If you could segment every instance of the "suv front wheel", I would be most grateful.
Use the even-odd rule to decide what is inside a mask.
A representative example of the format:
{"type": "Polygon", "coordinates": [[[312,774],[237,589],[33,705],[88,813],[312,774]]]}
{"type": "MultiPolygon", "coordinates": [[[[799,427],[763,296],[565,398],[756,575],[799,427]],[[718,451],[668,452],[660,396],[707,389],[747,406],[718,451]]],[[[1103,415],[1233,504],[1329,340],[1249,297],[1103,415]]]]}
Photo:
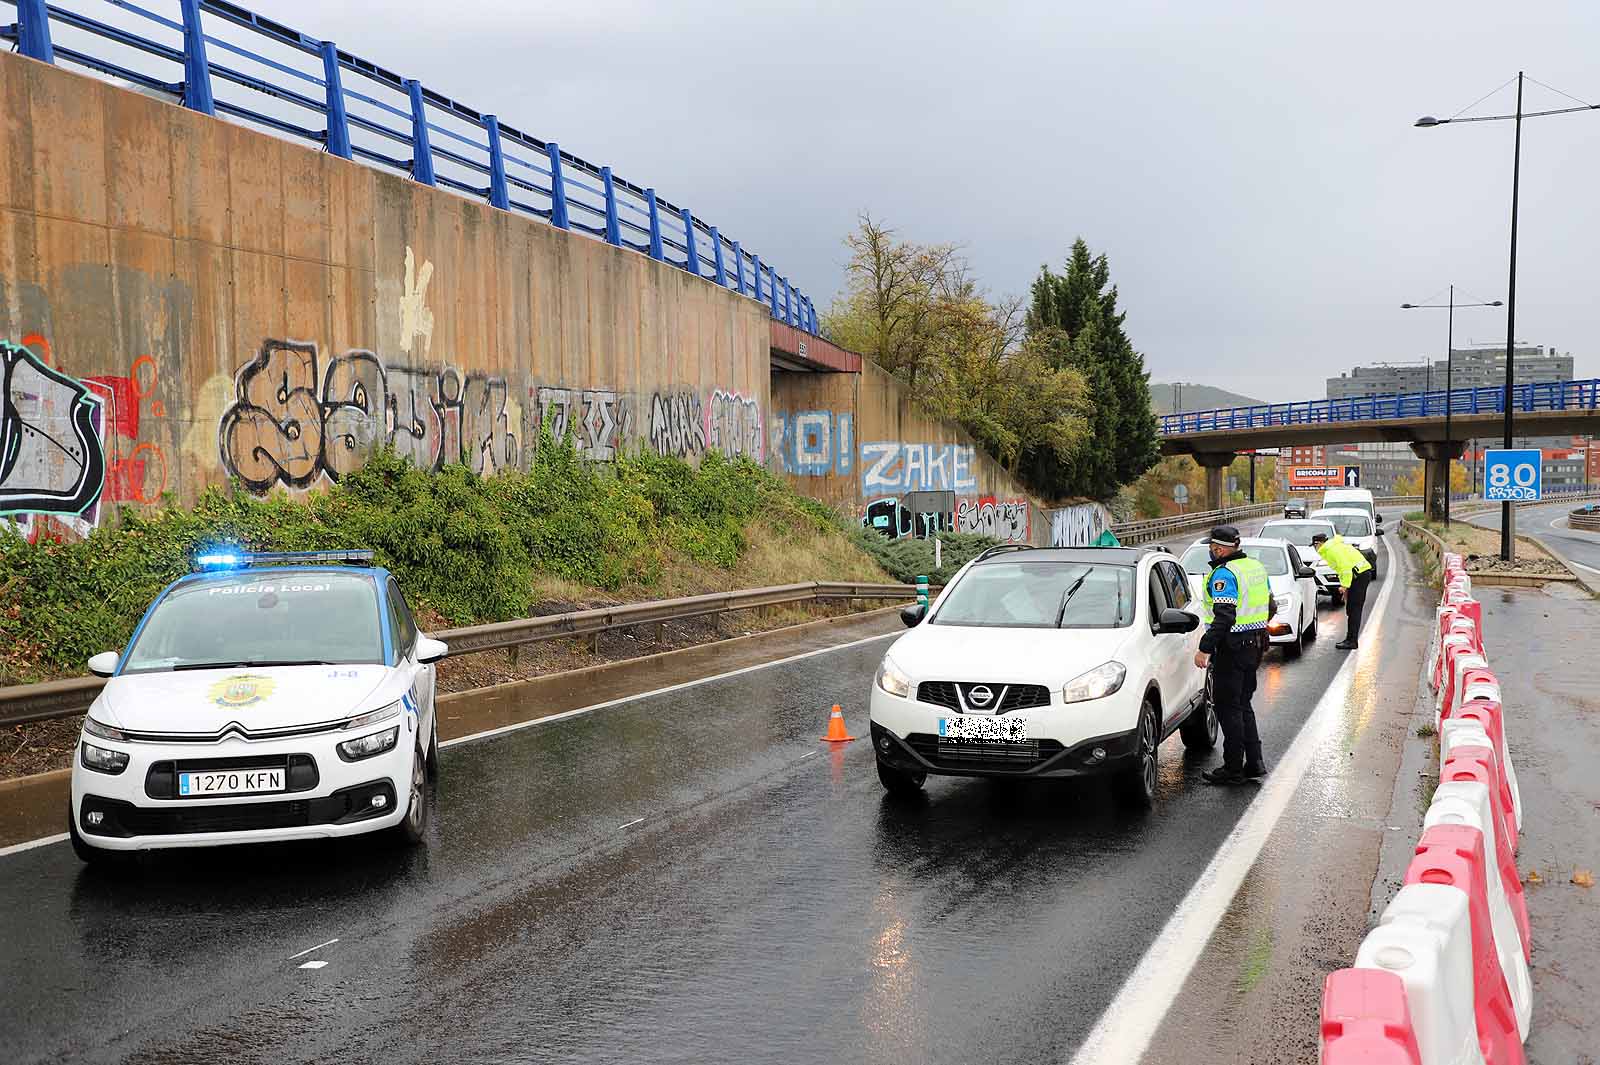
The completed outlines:
{"type": "Polygon", "coordinates": [[[1113,784],[1118,800],[1127,808],[1139,810],[1149,809],[1154,801],[1158,771],[1157,754],[1159,743],[1159,717],[1153,700],[1147,695],[1142,706],[1136,740],[1135,756],[1128,766],[1119,770],[1113,784]]]}
{"type": "Polygon", "coordinates": [[[879,760],[877,764],[877,771],[881,784],[892,795],[906,795],[916,793],[923,788],[926,776],[924,772],[907,771],[890,766],[879,760]]]}

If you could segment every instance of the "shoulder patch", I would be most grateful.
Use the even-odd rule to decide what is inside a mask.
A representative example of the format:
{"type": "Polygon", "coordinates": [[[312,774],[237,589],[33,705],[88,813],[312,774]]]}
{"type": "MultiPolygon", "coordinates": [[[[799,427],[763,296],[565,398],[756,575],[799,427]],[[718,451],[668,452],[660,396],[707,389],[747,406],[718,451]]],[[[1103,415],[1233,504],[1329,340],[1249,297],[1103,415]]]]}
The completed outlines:
{"type": "Polygon", "coordinates": [[[1214,581],[1212,586],[1214,591],[1222,591],[1226,589],[1228,583],[1223,579],[1219,578],[1214,581]]]}

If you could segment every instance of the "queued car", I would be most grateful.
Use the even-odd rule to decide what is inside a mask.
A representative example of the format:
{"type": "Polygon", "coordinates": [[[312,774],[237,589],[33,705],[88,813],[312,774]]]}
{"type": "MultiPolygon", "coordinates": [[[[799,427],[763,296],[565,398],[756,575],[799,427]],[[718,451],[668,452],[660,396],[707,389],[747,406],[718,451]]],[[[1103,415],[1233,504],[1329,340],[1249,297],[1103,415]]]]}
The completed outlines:
{"type": "Polygon", "coordinates": [[[1306,518],[1308,511],[1308,505],[1306,499],[1296,497],[1285,500],[1283,507],[1283,518],[1306,518]]]}
{"type": "Polygon", "coordinates": [[[1324,494],[1321,509],[1355,509],[1364,511],[1371,517],[1375,525],[1381,526],[1383,522],[1382,514],[1377,511],[1375,495],[1370,489],[1358,488],[1329,488],[1324,494]]]}
{"type": "MultiPolygon", "coordinates": [[[[1318,589],[1312,568],[1304,563],[1294,546],[1280,539],[1247,536],[1241,540],[1241,550],[1249,557],[1261,563],[1266,571],[1275,606],[1274,614],[1268,623],[1267,632],[1270,645],[1282,647],[1287,657],[1298,658],[1306,644],[1315,640],[1317,632],[1316,610],[1318,589]]],[[[1211,570],[1208,540],[1199,540],[1184,551],[1182,561],[1194,599],[1202,600],[1206,580],[1211,570]]]]}
{"type": "Polygon", "coordinates": [[[959,570],[932,605],[907,607],[901,616],[911,628],[887,650],[872,685],[870,729],[881,783],[891,793],[915,792],[930,774],[1020,778],[1107,776],[1121,799],[1135,808],[1149,807],[1155,797],[1158,749],[1163,738],[1178,730],[1189,748],[1213,748],[1219,731],[1202,671],[1194,665],[1200,622],[1187,580],[1177,560],[1165,550],[1115,547],[1056,549],[1002,547],[986,551],[959,570]]]}
{"type": "Polygon", "coordinates": [[[1313,512],[1310,517],[1328,521],[1343,539],[1360,550],[1373,566],[1373,577],[1377,580],[1379,566],[1377,552],[1377,538],[1384,535],[1384,531],[1364,509],[1339,507],[1321,509],[1313,512]]]}
{"type": "Polygon", "coordinates": [[[1320,555],[1312,545],[1312,537],[1320,533],[1332,538],[1336,531],[1332,523],[1322,519],[1307,519],[1298,520],[1272,520],[1264,523],[1259,534],[1262,538],[1281,539],[1293,546],[1303,562],[1312,567],[1318,592],[1328,596],[1335,606],[1343,603],[1343,592],[1337,573],[1320,555]]]}
{"type": "Polygon", "coordinates": [[[401,845],[422,842],[428,823],[427,793],[438,759],[434,664],[448,653],[446,645],[419,632],[396,579],[366,552],[317,552],[265,555],[213,550],[196,558],[196,571],[168,585],[148,608],[125,649],[101,653],[88,660],[91,672],[109,679],[87,712],[71,776],[70,839],[80,859],[102,863],[136,851],[387,832],[401,845]]]}

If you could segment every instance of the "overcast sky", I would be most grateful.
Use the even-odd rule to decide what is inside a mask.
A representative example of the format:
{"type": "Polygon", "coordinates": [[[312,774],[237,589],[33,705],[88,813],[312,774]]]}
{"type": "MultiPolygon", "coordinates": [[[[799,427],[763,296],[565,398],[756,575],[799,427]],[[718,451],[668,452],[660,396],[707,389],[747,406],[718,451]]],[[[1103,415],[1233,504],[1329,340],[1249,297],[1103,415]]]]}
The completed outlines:
{"type": "MultiPolygon", "coordinates": [[[[1272,400],[1322,396],[1324,377],[1358,362],[1415,360],[1444,351],[1445,312],[1400,311],[1399,303],[1429,300],[1451,282],[1487,301],[1506,294],[1512,123],[1412,128],[1418,115],[1451,116],[1521,70],[1580,99],[1600,101],[1600,3],[1582,2],[1193,3],[774,3],[494,0],[254,0],[249,6],[509,122],[685,205],[774,264],[825,306],[841,285],[844,235],[866,209],[915,240],[959,242],[992,293],[1024,291],[1042,263],[1059,264],[1076,235],[1109,255],[1132,337],[1157,380],[1197,380],[1272,400]]],[[[1600,112],[1535,119],[1524,126],[1517,339],[1575,353],[1579,376],[1600,376],[1597,242],[1600,238],[1600,112]]],[[[1504,311],[1475,309],[1457,315],[1457,342],[1504,343],[1504,311]]],[[[1506,113],[1515,102],[1509,87],[1466,113],[1506,113]]],[[[1530,83],[1530,110],[1572,102],[1530,83]]]]}

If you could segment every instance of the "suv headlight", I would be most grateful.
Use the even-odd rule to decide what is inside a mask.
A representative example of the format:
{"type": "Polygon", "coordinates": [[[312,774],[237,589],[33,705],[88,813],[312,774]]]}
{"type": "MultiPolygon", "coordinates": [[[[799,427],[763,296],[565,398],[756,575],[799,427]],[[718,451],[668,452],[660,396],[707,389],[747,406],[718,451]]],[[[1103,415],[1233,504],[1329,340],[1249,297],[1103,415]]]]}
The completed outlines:
{"type": "Polygon", "coordinates": [[[911,680],[886,655],[881,663],[876,679],[877,685],[887,693],[903,698],[910,698],[911,688],[911,680]]]}
{"type": "Polygon", "coordinates": [[[1277,608],[1284,610],[1288,608],[1290,601],[1290,597],[1286,594],[1273,596],[1273,601],[1277,608]]]}
{"type": "Polygon", "coordinates": [[[1126,668],[1118,662],[1110,661],[1085,672],[1065,685],[1062,690],[1063,703],[1071,703],[1093,700],[1111,695],[1120,689],[1126,677],[1126,668]]]}

